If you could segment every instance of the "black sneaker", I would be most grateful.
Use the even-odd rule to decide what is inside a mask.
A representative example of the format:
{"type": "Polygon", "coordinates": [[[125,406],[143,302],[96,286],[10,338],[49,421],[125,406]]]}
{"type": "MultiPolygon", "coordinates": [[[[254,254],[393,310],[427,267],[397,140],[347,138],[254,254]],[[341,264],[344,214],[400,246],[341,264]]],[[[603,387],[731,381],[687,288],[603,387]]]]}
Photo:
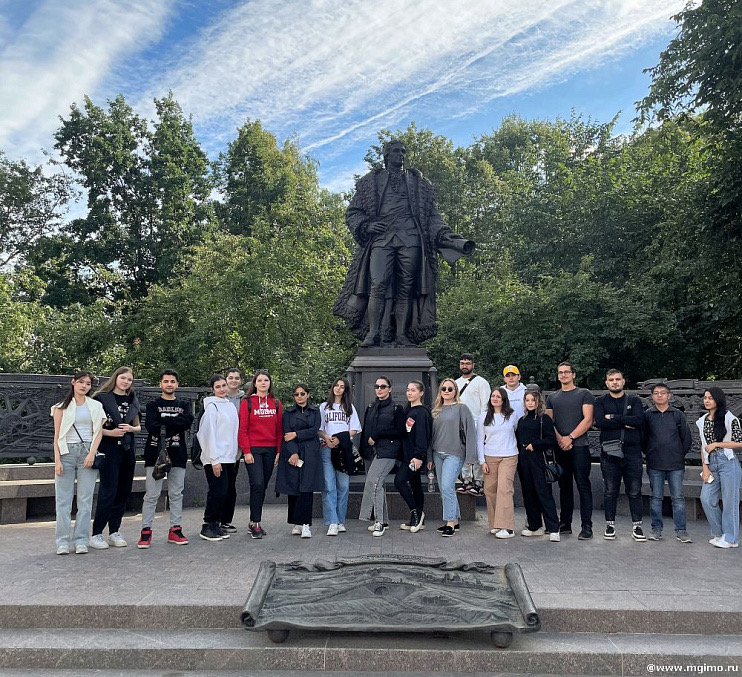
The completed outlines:
{"type": "Polygon", "coordinates": [[[571,525],[570,525],[563,524],[559,526],[559,533],[562,534],[566,534],[570,535],[572,534],[572,530],[571,525]]]}
{"type": "Polygon", "coordinates": [[[473,484],[469,486],[467,491],[470,495],[479,496],[483,494],[483,490],[477,485],[473,484]]]}
{"type": "Polygon", "coordinates": [[[222,530],[223,530],[229,533],[233,533],[237,532],[237,528],[233,525],[230,523],[222,523],[221,526],[222,530]]]}
{"type": "Polygon", "coordinates": [[[468,493],[469,489],[471,485],[466,482],[456,488],[456,493],[463,494],[468,493]]]}
{"type": "MultiPolygon", "coordinates": [[[[448,528],[448,525],[441,525],[443,526],[437,528],[438,533],[443,533],[446,528],[448,528]]],[[[460,530],[460,526],[458,523],[452,528],[456,531],[460,530]]]]}
{"type": "Polygon", "coordinates": [[[615,540],[616,536],[615,526],[611,524],[607,524],[603,535],[604,539],[609,540],[615,540]]]}
{"type": "Polygon", "coordinates": [[[252,539],[260,539],[263,537],[263,533],[259,525],[255,524],[250,524],[248,528],[252,539]]]}
{"type": "Polygon", "coordinates": [[[632,537],[635,541],[642,542],[646,542],[647,538],[644,533],[642,526],[637,524],[638,525],[633,525],[632,530],[632,537]]]}
{"type": "Polygon", "coordinates": [[[262,536],[267,536],[268,534],[266,530],[260,525],[258,525],[260,524],[256,525],[262,536]]]}
{"type": "Polygon", "coordinates": [[[593,538],[593,533],[591,528],[587,527],[583,527],[580,532],[578,536],[578,540],[589,540],[593,538]]]}
{"type": "Polygon", "coordinates": [[[449,525],[445,525],[441,528],[443,529],[438,529],[443,537],[450,537],[455,535],[456,531],[455,527],[447,526],[449,525]]]}
{"type": "Polygon", "coordinates": [[[217,529],[217,525],[209,523],[210,524],[204,524],[199,534],[199,538],[209,541],[221,541],[223,538],[221,534],[217,529]]]}
{"type": "Polygon", "coordinates": [[[221,534],[223,539],[228,539],[230,538],[230,534],[228,530],[222,525],[218,525],[218,529],[220,534],[221,534]]]}

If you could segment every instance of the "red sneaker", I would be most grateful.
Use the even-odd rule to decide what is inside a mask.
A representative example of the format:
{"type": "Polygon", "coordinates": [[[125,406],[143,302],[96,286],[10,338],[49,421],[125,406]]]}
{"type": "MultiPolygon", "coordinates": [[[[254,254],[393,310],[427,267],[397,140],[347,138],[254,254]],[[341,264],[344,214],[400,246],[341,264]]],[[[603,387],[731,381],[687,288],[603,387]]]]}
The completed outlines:
{"type": "Polygon", "coordinates": [[[149,528],[143,528],[141,531],[140,538],[136,546],[140,549],[146,549],[150,548],[151,544],[152,536],[152,530],[149,528]]]}
{"type": "Polygon", "coordinates": [[[189,540],[183,535],[182,530],[180,526],[174,526],[170,528],[168,536],[168,542],[177,545],[185,545],[189,543],[189,540]]]}

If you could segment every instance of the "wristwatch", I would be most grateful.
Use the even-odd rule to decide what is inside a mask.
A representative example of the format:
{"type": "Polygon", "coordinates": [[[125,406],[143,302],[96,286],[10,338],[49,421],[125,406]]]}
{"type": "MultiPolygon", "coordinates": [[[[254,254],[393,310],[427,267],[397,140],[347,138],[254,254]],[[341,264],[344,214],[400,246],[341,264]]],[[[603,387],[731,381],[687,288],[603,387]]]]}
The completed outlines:
{"type": "Polygon", "coordinates": [[[575,439],[572,434],[569,434],[568,437],[571,441],[575,441],[573,440],[575,439]]]}

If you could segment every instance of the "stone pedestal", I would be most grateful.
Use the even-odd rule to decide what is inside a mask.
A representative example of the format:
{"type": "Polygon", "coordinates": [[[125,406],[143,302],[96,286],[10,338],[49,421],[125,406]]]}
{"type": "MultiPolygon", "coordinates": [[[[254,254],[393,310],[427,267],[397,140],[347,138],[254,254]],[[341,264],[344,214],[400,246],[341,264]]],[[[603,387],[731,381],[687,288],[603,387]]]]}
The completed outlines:
{"type": "Polygon", "coordinates": [[[354,390],[354,403],[362,421],[365,408],[375,399],[374,384],[378,377],[385,376],[391,379],[393,384],[392,396],[395,401],[403,405],[407,403],[405,393],[407,382],[414,380],[422,381],[426,390],[424,402],[430,405],[434,401],[437,388],[437,371],[424,348],[415,347],[403,348],[394,348],[380,347],[366,348],[360,347],[354,359],[348,369],[347,376],[354,390]]]}

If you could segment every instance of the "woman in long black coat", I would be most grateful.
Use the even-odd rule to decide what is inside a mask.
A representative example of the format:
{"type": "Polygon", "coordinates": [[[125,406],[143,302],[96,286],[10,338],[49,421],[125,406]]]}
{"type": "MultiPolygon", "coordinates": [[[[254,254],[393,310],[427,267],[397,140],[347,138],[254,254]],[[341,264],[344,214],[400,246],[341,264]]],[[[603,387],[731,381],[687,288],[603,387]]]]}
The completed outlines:
{"type": "Polygon", "coordinates": [[[293,388],[294,405],[283,412],[284,439],[279,459],[276,483],[276,492],[288,495],[288,523],[295,525],[291,533],[306,538],[311,538],[313,492],[324,490],[324,480],[318,432],[321,424],[321,416],[318,408],[309,403],[309,391],[305,384],[299,383],[293,388]]]}

